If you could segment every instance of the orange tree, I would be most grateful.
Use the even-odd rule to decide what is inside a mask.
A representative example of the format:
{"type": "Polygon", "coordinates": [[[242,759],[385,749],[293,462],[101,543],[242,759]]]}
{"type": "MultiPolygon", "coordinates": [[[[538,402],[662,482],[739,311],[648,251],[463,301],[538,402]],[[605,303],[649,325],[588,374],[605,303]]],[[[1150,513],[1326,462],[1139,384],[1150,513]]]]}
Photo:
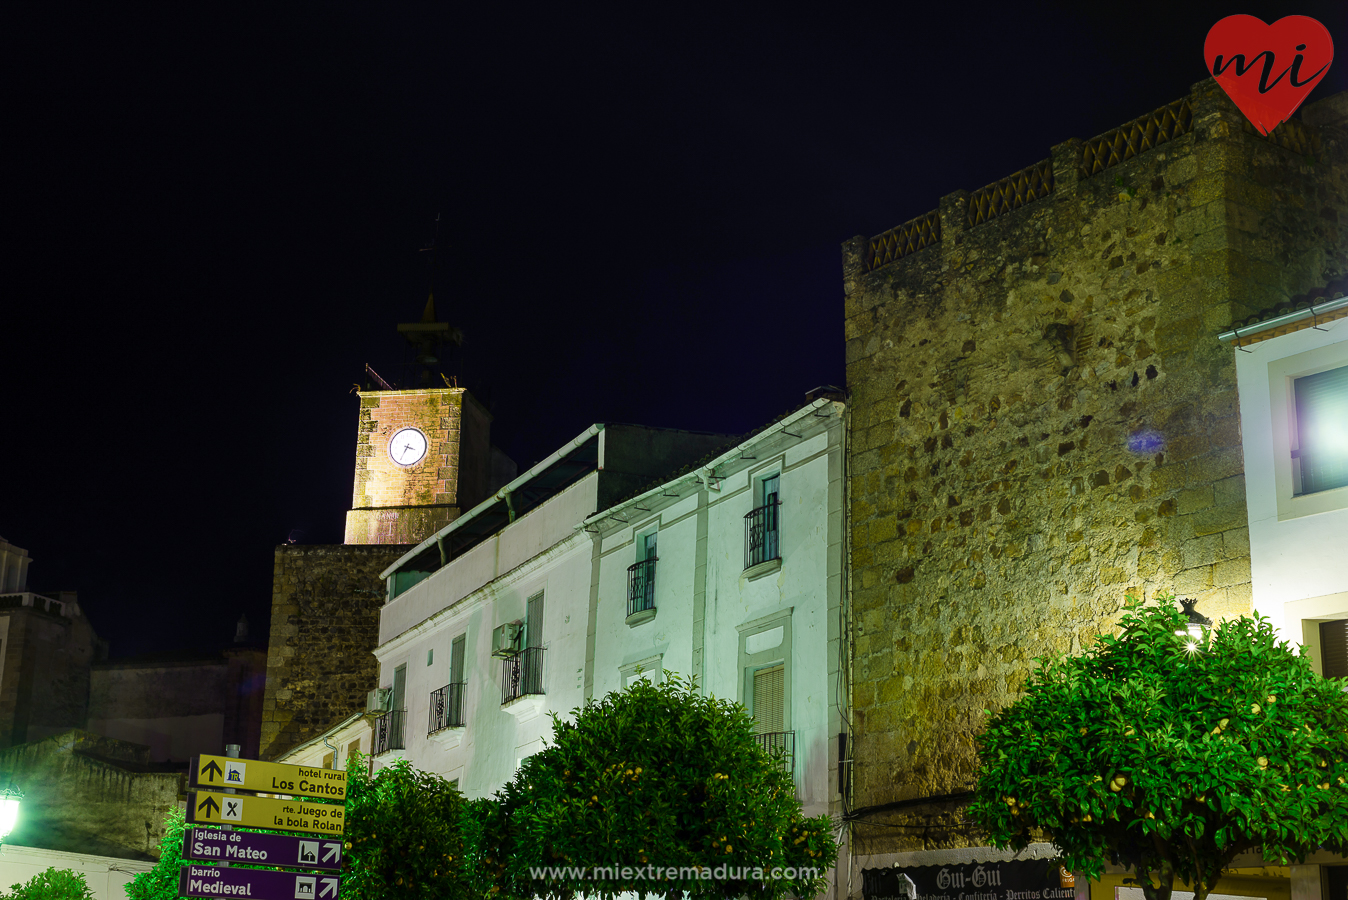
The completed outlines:
{"type": "Polygon", "coordinates": [[[347,762],[348,781],[344,841],[345,856],[340,892],[342,900],[464,900],[471,895],[464,860],[464,815],[467,807],[457,788],[443,778],[413,768],[407,760],[399,760],[371,775],[368,757],[354,752],[347,762]]]}
{"type": "Polygon", "coordinates": [[[1186,635],[1187,619],[1167,596],[1159,606],[1146,607],[1129,597],[1119,636],[1105,636],[1081,656],[1042,660],[1020,700],[993,716],[980,739],[981,774],[971,813],[997,846],[1023,848],[1037,831],[1058,846],[1068,867],[1098,878],[1106,860],[1133,869],[1148,900],[1168,900],[1176,878],[1189,884],[1202,900],[1237,854],[1251,850],[1284,865],[1320,848],[1348,853],[1348,697],[1341,684],[1316,676],[1305,657],[1277,640],[1269,621],[1258,617],[1231,619],[1200,640],[1186,635]]]}
{"type": "Polygon", "coordinates": [[[837,852],[828,817],[804,817],[783,758],[763,751],[753,737],[753,721],[741,705],[701,695],[693,683],[669,674],[659,686],[644,680],[575,711],[573,723],[554,718],[552,744],[527,759],[492,804],[481,807],[479,864],[495,883],[486,890],[516,897],[543,896],[569,898],[582,894],[610,898],[623,891],[662,896],[782,898],[789,894],[808,898],[822,890],[837,852]]]}

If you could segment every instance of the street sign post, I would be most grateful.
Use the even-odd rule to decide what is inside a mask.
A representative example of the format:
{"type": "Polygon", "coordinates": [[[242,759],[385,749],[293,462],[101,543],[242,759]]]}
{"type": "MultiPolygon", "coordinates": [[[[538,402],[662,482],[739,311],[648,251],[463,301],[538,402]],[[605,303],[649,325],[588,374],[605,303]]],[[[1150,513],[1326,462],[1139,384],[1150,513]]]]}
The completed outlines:
{"type": "Polygon", "coordinates": [[[260,792],[295,795],[343,802],[346,797],[346,772],[342,770],[284,764],[209,755],[202,755],[196,759],[192,767],[193,785],[213,789],[231,788],[260,792]]]}
{"type": "Polygon", "coordinates": [[[318,833],[331,836],[339,836],[343,833],[345,806],[340,804],[315,803],[296,799],[281,799],[202,791],[190,793],[187,821],[194,824],[225,825],[318,833]]]}
{"type": "Polygon", "coordinates": [[[342,866],[342,842],[338,839],[329,839],[223,830],[218,828],[189,828],[184,833],[182,859],[188,860],[238,862],[262,865],[339,871],[342,866]]]}
{"type": "Polygon", "coordinates": [[[204,865],[184,865],[180,871],[179,897],[245,897],[251,900],[337,900],[341,880],[335,875],[309,874],[262,869],[226,868],[204,865]]]}

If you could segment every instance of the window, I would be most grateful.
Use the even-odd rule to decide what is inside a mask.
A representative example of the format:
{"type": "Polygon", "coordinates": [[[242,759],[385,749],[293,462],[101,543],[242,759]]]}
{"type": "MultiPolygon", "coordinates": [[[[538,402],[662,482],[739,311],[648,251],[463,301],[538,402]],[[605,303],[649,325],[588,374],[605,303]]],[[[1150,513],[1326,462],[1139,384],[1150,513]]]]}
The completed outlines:
{"type": "Polygon", "coordinates": [[[756,507],[745,516],[746,537],[745,544],[745,570],[780,558],[780,528],[779,473],[773,473],[757,481],[755,488],[756,507]]]}
{"type": "Polygon", "coordinates": [[[1327,678],[1348,678],[1348,619],[1320,623],[1320,650],[1323,676],[1327,678]]]}
{"type": "Polygon", "coordinates": [[[651,531],[635,538],[637,561],[628,569],[628,603],[627,612],[629,624],[638,624],[653,617],[655,606],[655,579],[657,559],[657,544],[658,532],[651,531]]]}
{"type": "Polygon", "coordinates": [[[373,751],[375,755],[394,749],[405,749],[405,736],[406,664],[395,668],[392,692],[392,704],[390,710],[379,717],[375,723],[375,735],[373,751]]]}
{"type": "Polygon", "coordinates": [[[1348,365],[1298,378],[1293,381],[1294,411],[1293,446],[1291,450],[1294,496],[1305,495],[1348,485],[1348,365]]]}
{"type": "Polygon", "coordinates": [[[794,736],[791,719],[791,607],[783,610],[738,626],[740,637],[739,666],[744,675],[741,691],[741,699],[754,719],[756,740],[768,752],[781,754],[789,770],[794,766],[794,736]]]}
{"type": "MultiPolygon", "coordinates": [[[[1304,516],[1348,509],[1348,342],[1340,341],[1267,361],[1271,448],[1261,433],[1243,426],[1246,457],[1247,478],[1258,484],[1260,455],[1271,450],[1277,522],[1284,522],[1304,516]]],[[[1257,414],[1259,406],[1242,401],[1242,421],[1247,406],[1257,414]]],[[[1257,493],[1251,493],[1251,501],[1257,503],[1257,493]]],[[[1259,514],[1253,506],[1250,513],[1258,518],[1259,514]]],[[[1309,329],[1298,334],[1317,334],[1309,329]]]]}
{"type": "Polygon", "coordinates": [[[540,592],[527,600],[524,649],[503,661],[502,704],[508,703],[522,696],[543,694],[544,618],[544,595],[540,592]]]}
{"type": "Polygon", "coordinates": [[[780,732],[784,730],[784,664],[778,664],[753,671],[752,677],[752,695],[751,712],[756,724],[756,732],[761,734],[765,732],[780,732]]]}
{"type": "Polygon", "coordinates": [[[448,684],[431,693],[428,734],[433,734],[446,728],[461,727],[465,724],[464,699],[464,674],[466,634],[460,634],[451,641],[450,680],[448,684]]]}
{"type": "Polygon", "coordinates": [[[621,686],[623,690],[638,680],[645,680],[658,685],[663,679],[663,654],[659,654],[619,668],[621,686]]]}
{"type": "Polygon", "coordinates": [[[432,648],[427,650],[426,665],[428,666],[432,665],[433,661],[433,656],[434,650],[432,648]]]}

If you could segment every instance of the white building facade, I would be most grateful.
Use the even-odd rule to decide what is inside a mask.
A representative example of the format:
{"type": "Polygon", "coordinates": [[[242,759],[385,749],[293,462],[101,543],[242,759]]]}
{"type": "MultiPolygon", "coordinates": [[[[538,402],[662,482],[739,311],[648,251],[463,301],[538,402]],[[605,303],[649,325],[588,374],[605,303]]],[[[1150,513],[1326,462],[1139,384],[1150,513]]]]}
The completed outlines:
{"type": "Polygon", "coordinates": [[[1348,678],[1348,475],[1348,297],[1319,298],[1308,308],[1269,317],[1220,336],[1235,344],[1240,406],[1254,609],[1272,620],[1284,640],[1305,646],[1317,673],[1348,678]]]}
{"type": "Polygon", "coordinates": [[[705,693],[741,702],[755,719],[760,742],[767,748],[784,750],[806,815],[838,813],[838,735],[843,732],[844,661],[841,635],[844,575],[842,466],[844,432],[842,403],[820,399],[767,428],[708,463],[585,520],[599,548],[597,602],[588,695],[597,697],[626,686],[635,678],[661,679],[665,671],[694,676],[705,693]]]}
{"type": "Polygon", "coordinates": [[[784,750],[807,815],[840,813],[838,750],[845,703],[844,403],[818,397],[742,442],[671,436],[676,452],[598,424],[412,551],[384,573],[390,594],[381,616],[378,657],[387,711],[374,721],[376,766],[400,757],[455,782],[468,798],[491,796],[511,778],[523,759],[544,748],[552,730],[551,712],[568,719],[576,708],[638,678],[661,679],[665,670],[696,677],[703,692],[742,701],[755,717],[761,743],[784,750]],[[638,479],[641,465],[661,476],[638,479]]]}

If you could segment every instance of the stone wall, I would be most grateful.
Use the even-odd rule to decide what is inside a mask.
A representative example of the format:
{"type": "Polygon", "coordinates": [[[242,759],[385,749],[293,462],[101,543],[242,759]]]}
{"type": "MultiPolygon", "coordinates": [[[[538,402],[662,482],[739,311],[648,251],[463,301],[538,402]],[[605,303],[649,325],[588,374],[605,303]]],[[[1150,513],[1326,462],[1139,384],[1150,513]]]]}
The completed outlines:
{"type": "Polygon", "coordinates": [[[31,847],[133,859],[157,859],[165,815],[177,804],[180,792],[184,790],[184,776],[175,771],[158,771],[148,762],[147,748],[80,731],[72,730],[49,738],[0,751],[0,767],[24,793],[19,822],[5,842],[31,847]]]}
{"type": "Polygon", "coordinates": [[[66,612],[48,611],[39,607],[13,607],[0,610],[0,733],[0,747],[22,744],[85,725],[89,692],[90,667],[100,652],[100,643],[73,598],[60,605],[66,612]]]}
{"type": "Polygon", "coordinates": [[[185,659],[143,658],[100,663],[93,667],[90,680],[88,729],[102,735],[149,746],[152,762],[174,761],[184,763],[194,754],[223,754],[227,744],[238,743],[245,758],[257,757],[267,657],[266,650],[236,645],[221,653],[185,659]]]}
{"type": "Polygon", "coordinates": [[[852,410],[849,462],[854,614],[854,808],[870,809],[856,824],[854,854],[979,844],[963,822],[961,796],[976,779],[975,739],[989,710],[1014,702],[1038,655],[1078,651],[1117,620],[1125,594],[1196,596],[1200,611],[1217,618],[1251,610],[1249,549],[1233,351],[1216,340],[1217,333],[1261,307],[1324,283],[1348,270],[1348,254],[1340,228],[1348,201],[1344,135],[1303,127],[1302,136],[1323,139],[1314,153],[1292,151],[1249,131],[1240,113],[1210,80],[1192,90],[1193,130],[1097,174],[1079,178],[1080,141],[1052,148],[1052,194],[968,228],[963,191],[941,199],[939,241],[868,272],[866,238],[844,245],[847,368],[852,410]]]}
{"type": "Polygon", "coordinates": [[[364,708],[367,693],[377,686],[378,667],[372,652],[378,642],[379,613],[384,601],[384,586],[378,575],[410,548],[402,545],[283,545],[275,551],[272,615],[260,744],[261,758],[273,759],[364,708]]]}

